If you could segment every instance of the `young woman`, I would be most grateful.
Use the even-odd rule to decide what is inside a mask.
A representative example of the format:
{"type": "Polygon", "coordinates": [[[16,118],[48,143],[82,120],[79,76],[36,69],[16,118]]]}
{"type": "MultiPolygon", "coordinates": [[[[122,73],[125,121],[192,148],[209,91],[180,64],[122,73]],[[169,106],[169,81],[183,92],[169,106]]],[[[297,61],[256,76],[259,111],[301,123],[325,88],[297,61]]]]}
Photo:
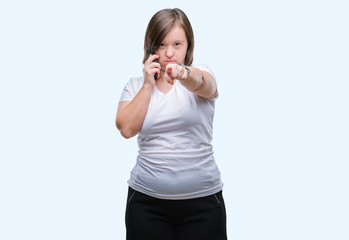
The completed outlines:
{"type": "Polygon", "coordinates": [[[212,139],[212,126],[216,99],[218,95],[216,83],[214,76],[210,69],[203,65],[192,66],[193,59],[194,37],[190,22],[184,12],[179,9],[163,9],[155,14],[150,21],[145,34],[143,67],[143,77],[131,79],[126,85],[121,97],[116,118],[116,125],[124,138],[130,138],[138,134],[139,152],[135,166],[128,181],[129,187],[126,210],[126,220],[127,240],[226,240],[226,214],[222,191],[223,186],[218,168],[215,162],[211,143],[212,139]]]}

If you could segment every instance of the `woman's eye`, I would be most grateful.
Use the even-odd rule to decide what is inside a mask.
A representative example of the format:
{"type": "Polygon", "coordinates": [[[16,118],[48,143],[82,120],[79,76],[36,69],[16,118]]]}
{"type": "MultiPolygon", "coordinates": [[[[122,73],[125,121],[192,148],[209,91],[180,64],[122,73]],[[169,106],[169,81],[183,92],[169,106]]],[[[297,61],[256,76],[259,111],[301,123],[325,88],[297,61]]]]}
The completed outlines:
{"type": "Polygon", "coordinates": [[[161,43],[160,46],[161,47],[165,47],[165,44],[161,43]]]}
{"type": "Polygon", "coordinates": [[[178,47],[182,44],[180,43],[175,43],[175,46],[178,47]]]}

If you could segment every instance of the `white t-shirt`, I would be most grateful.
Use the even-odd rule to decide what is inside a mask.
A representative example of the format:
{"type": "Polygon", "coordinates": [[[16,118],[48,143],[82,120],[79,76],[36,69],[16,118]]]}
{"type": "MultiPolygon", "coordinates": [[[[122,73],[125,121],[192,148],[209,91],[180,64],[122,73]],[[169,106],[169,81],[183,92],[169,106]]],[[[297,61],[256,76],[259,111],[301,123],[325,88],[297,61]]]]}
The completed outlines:
{"type": "MultiPolygon", "coordinates": [[[[209,99],[201,97],[187,90],[179,81],[176,80],[170,91],[165,95],[155,87],[152,93],[151,99],[147,113],[141,129],[138,135],[138,142],[139,150],[136,164],[132,171],[128,182],[129,186],[135,190],[154,197],[162,199],[187,199],[207,196],[219,192],[223,185],[221,181],[220,173],[214,159],[213,150],[211,143],[212,139],[212,127],[215,105],[215,99],[209,99]]],[[[143,85],[144,77],[139,78],[132,78],[127,83],[119,101],[131,101],[136,95],[143,85]]],[[[196,68],[209,72],[214,77],[213,73],[205,65],[197,65],[196,68]]]]}

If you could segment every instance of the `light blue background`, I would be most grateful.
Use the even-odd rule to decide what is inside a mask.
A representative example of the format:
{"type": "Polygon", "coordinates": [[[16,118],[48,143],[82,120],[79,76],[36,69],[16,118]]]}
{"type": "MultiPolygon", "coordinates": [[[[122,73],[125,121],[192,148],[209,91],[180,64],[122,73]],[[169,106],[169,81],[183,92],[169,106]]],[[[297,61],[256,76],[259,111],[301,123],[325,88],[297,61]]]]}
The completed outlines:
{"type": "Polygon", "coordinates": [[[114,126],[115,114],[122,89],[131,76],[141,76],[144,34],[148,21],[155,12],[165,7],[179,7],[185,11],[193,25],[196,41],[194,62],[207,64],[216,74],[220,96],[216,103],[216,115],[214,125],[214,146],[216,158],[225,184],[224,193],[227,207],[229,239],[240,240],[334,240],[349,240],[348,176],[349,164],[348,92],[349,88],[348,3],[340,0],[314,1],[309,0],[277,1],[246,0],[242,1],[80,1],[76,0],[46,1],[14,1],[0,2],[0,104],[1,108],[0,143],[0,239],[7,240],[17,239],[54,240],[125,239],[124,214],[129,173],[135,163],[137,151],[136,139],[124,140],[114,126]]]}

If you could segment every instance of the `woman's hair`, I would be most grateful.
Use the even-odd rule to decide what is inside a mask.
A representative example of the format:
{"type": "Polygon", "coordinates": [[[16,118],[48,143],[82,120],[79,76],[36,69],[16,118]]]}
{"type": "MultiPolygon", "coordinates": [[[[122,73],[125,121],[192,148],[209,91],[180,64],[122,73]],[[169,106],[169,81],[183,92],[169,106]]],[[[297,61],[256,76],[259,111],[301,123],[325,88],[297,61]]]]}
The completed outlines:
{"type": "Polygon", "coordinates": [[[183,11],[177,8],[172,9],[164,9],[159,11],[153,16],[149,22],[145,35],[144,44],[144,52],[143,65],[151,53],[157,50],[167,33],[171,31],[175,26],[179,25],[184,29],[188,43],[188,46],[185,59],[184,64],[190,66],[193,61],[194,37],[193,31],[189,20],[183,11]]]}

